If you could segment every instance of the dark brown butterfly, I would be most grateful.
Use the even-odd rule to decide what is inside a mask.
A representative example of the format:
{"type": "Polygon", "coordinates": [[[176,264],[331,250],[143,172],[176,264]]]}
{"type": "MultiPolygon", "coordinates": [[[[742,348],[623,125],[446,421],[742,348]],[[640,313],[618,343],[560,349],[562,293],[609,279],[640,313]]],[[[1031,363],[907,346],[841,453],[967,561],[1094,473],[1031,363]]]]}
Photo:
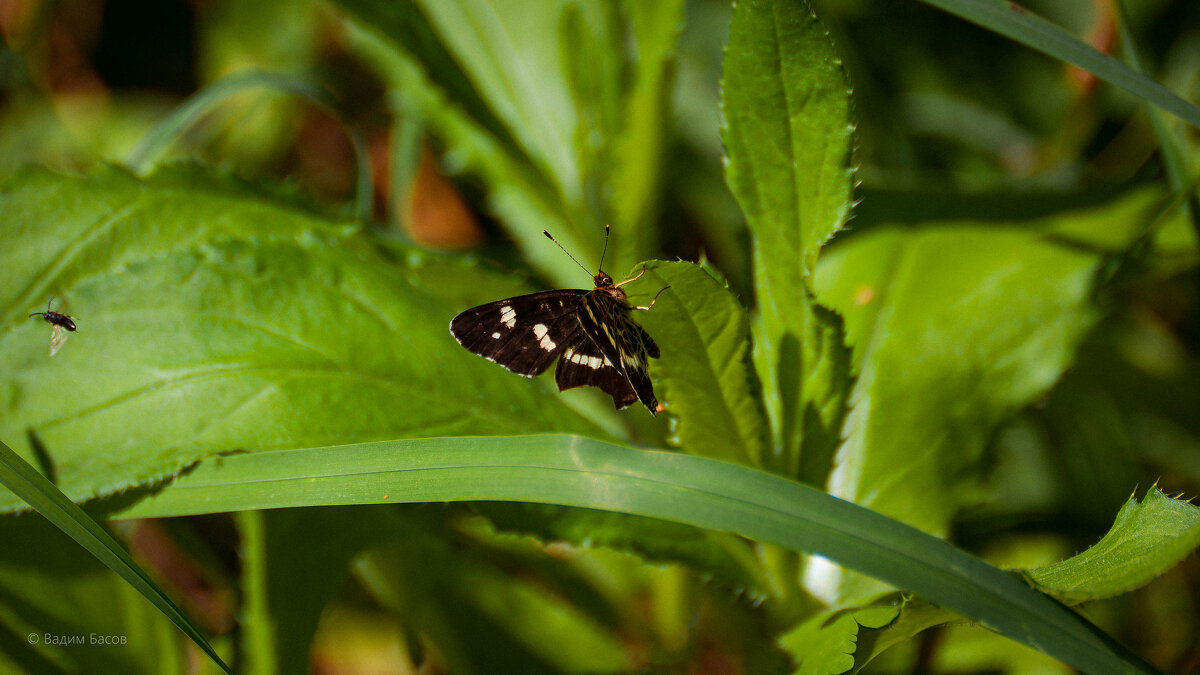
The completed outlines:
{"type": "MultiPolygon", "coordinates": [[[[644,267],[640,274],[619,283],[601,269],[594,275],[594,289],[565,289],[545,291],[488,303],[461,312],[450,322],[450,332],[465,348],[513,372],[529,377],[542,373],[558,358],[555,380],[560,391],[582,386],[595,386],[612,397],[616,407],[621,410],[639,399],[653,415],[659,408],[647,370],[648,358],[660,358],[659,348],[653,340],[632,318],[632,310],[650,310],[657,298],[645,307],[630,306],[622,286],[641,277],[646,272],[644,267]]],[[[548,232],[542,232],[553,241],[548,232]]]]}

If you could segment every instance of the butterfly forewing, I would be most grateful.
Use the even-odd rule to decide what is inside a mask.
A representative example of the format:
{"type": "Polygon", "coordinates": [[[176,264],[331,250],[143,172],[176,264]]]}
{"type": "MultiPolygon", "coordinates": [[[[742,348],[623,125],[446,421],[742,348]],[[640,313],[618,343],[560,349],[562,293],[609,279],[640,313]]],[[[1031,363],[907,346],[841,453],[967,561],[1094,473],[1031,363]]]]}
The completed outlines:
{"type": "Polygon", "coordinates": [[[467,310],[457,315],[450,324],[451,334],[467,349],[516,373],[530,377],[545,371],[564,350],[578,343],[583,337],[577,314],[582,297],[588,292],[580,289],[563,289],[530,294],[490,303],[467,310]]]}

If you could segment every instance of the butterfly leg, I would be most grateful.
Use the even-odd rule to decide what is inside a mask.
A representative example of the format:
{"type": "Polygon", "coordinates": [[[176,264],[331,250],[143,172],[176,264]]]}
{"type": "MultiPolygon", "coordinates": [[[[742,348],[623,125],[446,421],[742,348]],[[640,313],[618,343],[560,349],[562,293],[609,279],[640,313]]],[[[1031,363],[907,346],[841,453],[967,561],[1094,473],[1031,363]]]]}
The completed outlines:
{"type": "Polygon", "coordinates": [[[660,290],[654,297],[649,305],[645,306],[636,306],[631,309],[638,310],[647,311],[651,309],[654,305],[661,293],[671,287],[668,285],[660,290]]]}
{"type": "Polygon", "coordinates": [[[613,285],[614,287],[618,287],[636,280],[640,278],[644,275],[647,270],[647,268],[644,263],[642,271],[635,276],[613,285]]]}

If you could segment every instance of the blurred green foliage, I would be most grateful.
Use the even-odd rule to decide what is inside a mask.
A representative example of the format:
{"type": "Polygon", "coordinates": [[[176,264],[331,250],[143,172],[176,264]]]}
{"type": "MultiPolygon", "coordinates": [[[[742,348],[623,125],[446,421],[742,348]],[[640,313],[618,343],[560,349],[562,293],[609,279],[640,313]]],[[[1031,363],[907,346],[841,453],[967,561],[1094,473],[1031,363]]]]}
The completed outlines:
{"type": "MultiPolygon", "coordinates": [[[[399,438],[563,432],[741,462],[816,486],[948,540],[1073,605],[1142,659],[1169,673],[1200,669],[1196,509],[1175,497],[1200,493],[1200,131],[1079,69],[920,2],[770,0],[667,2],[306,0],[102,3],[16,2],[3,18],[0,60],[0,438],[97,515],[115,512],[221,455],[399,438]],[[652,372],[667,414],[614,413],[605,397],[514,377],[458,348],[444,326],[463,307],[587,277],[540,233],[547,228],[590,270],[599,262],[603,224],[614,224],[605,267],[619,273],[660,258],[631,290],[643,297],[672,286],[642,322],[664,349],[652,372]],[[451,224],[423,209],[431,176],[448,177],[475,219],[462,226],[487,241],[470,253],[432,251],[420,233],[451,224]],[[81,331],[48,360],[45,325],[26,316],[53,296],[81,331]]],[[[623,515],[528,505],[303,508],[112,525],[240,671],[410,672],[420,666],[457,672],[1064,672],[1060,663],[975,627],[945,628],[962,617],[820,559],[729,535],[623,515]]],[[[21,670],[156,672],[191,659],[183,635],[31,513],[0,518],[0,667],[21,670]],[[32,643],[26,635],[126,634],[120,648],[32,643]]],[[[1190,102],[1200,100],[1200,5],[1189,0],[1037,1],[1011,11],[1044,16],[1098,51],[1117,55],[1190,102]]],[[[24,502],[0,489],[0,510],[18,511],[24,502]]]]}

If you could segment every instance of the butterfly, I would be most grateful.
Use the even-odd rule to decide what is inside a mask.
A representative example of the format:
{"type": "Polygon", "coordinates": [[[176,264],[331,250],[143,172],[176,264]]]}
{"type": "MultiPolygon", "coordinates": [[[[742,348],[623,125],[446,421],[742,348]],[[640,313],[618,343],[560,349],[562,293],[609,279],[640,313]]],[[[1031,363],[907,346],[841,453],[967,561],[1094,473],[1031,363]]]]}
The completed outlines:
{"type": "Polygon", "coordinates": [[[52,329],[49,347],[49,355],[53,356],[67,340],[67,331],[74,332],[78,329],[72,317],[49,309],[54,300],[52,296],[45,311],[32,313],[28,316],[40,316],[48,323],[52,324],[52,329]]]}
{"type": "MultiPolygon", "coordinates": [[[[632,318],[632,310],[649,310],[657,300],[657,296],[645,307],[630,306],[622,286],[639,278],[647,271],[644,265],[641,273],[618,284],[600,268],[593,278],[595,288],[550,290],[487,303],[461,312],[450,322],[450,332],[461,345],[472,352],[523,376],[532,377],[544,372],[557,358],[555,381],[560,391],[583,386],[594,386],[612,397],[617,410],[640,400],[652,414],[658,413],[658,404],[648,372],[648,358],[660,358],[660,351],[655,342],[632,318]]],[[[606,226],[605,253],[610,229],[606,226]]],[[[547,231],[544,235],[559,244],[547,231]]]]}

